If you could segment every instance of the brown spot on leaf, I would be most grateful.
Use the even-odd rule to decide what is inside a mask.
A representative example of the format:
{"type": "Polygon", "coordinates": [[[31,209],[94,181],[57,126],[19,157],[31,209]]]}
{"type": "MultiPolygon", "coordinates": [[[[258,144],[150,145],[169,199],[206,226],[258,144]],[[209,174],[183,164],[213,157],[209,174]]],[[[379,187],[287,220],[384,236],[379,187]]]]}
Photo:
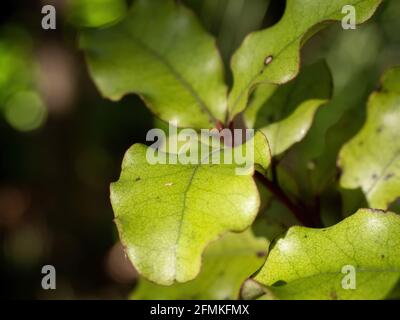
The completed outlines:
{"type": "Polygon", "coordinates": [[[384,178],[385,181],[389,180],[390,178],[394,177],[394,174],[392,173],[388,173],[384,178]]]}
{"type": "Polygon", "coordinates": [[[264,65],[269,65],[273,60],[273,56],[271,55],[267,57],[264,62],[266,64],[264,65]]]}
{"type": "Polygon", "coordinates": [[[258,251],[256,254],[257,257],[261,258],[266,256],[266,252],[264,251],[258,251]]]}

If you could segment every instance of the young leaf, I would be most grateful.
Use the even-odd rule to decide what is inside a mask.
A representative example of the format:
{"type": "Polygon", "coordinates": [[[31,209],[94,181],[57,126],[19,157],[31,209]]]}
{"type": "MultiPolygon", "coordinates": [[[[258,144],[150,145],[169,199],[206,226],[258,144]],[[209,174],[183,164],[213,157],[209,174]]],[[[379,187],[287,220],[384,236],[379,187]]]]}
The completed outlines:
{"type": "Polygon", "coordinates": [[[85,51],[91,73],[98,87],[103,95],[113,100],[118,100],[123,96],[130,93],[139,94],[153,112],[164,121],[177,121],[179,127],[207,128],[215,126],[215,122],[225,120],[226,104],[226,87],[224,83],[223,64],[211,36],[207,34],[191,12],[175,1],[169,0],[136,0],[124,20],[111,28],[88,30],[81,33],[81,46],[85,51]]]}
{"type": "Polygon", "coordinates": [[[237,165],[231,164],[159,164],[151,165],[146,158],[147,147],[137,144],[128,150],[123,162],[121,176],[118,182],[111,184],[111,199],[122,243],[125,245],[128,256],[142,275],[158,284],[169,285],[176,281],[185,282],[193,279],[199,273],[202,253],[207,244],[226,231],[242,231],[250,226],[256,216],[259,205],[259,195],[252,177],[255,167],[237,176],[237,165]]]}
{"type": "Polygon", "coordinates": [[[145,279],[140,280],[137,288],[131,298],[140,300],[147,299],[169,299],[173,300],[186,299],[193,299],[230,300],[237,299],[239,294],[240,288],[243,281],[253,274],[264,262],[268,246],[268,241],[262,238],[257,238],[252,235],[251,231],[247,231],[238,234],[232,233],[226,234],[220,239],[210,244],[208,248],[205,250],[202,269],[198,277],[192,281],[182,284],[178,283],[168,287],[157,285],[145,279]]]}
{"type": "Polygon", "coordinates": [[[232,118],[245,109],[249,95],[259,83],[266,83],[281,84],[287,82],[295,77],[299,71],[300,57],[299,52],[302,44],[329,22],[341,20],[345,16],[342,12],[342,8],[346,5],[353,5],[356,10],[356,22],[361,23],[367,20],[375,11],[382,0],[333,0],[329,1],[323,0],[287,0],[285,13],[280,22],[270,28],[250,34],[232,58],[232,67],[234,78],[234,85],[228,99],[229,111],[232,118]]]}
{"type": "Polygon", "coordinates": [[[394,213],[378,211],[367,209],[361,209],[356,213],[333,227],[322,229],[313,229],[302,227],[291,227],[285,236],[277,241],[270,253],[264,266],[255,277],[255,280],[264,285],[278,298],[283,299],[380,299],[385,297],[391,290],[398,280],[400,275],[400,217],[394,213]]]}
{"type": "MultiPolygon", "coordinates": [[[[308,48],[310,56],[315,55],[323,55],[327,57],[333,75],[335,92],[330,102],[316,112],[312,126],[304,139],[289,150],[279,164],[293,176],[297,182],[302,199],[312,204],[334,184],[338,176],[337,159],[341,147],[359,131],[365,119],[365,100],[376,85],[376,78],[381,72],[381,65],[386,63],[386,58],[378,53],[384,48],[378,40],[376,20],[379,20],[379,16],[366,25],[350,32],[337,32],[337,28],[329,29],[321,47],[330,46],[327,54],[325,49],[316,50],[308,48]]],[[[360,203],[350,211],[342,211],[345,215],[367,205],[360,203]]]]}
{"type": "Polygon", "coordinates": [[[364,126],[356,136],[342,148],[339,157],[339,164],[343,171],[340,182],[342,187],[349,189],[354,189],[361,187],[367,199],[370,206],[379,209],[387,209],[390,203],[400,196],[400,132],[398,126],[400,122],[400,68],[398,67],[389,70],[383,77],[381,90],[372,94],[368,103],[367,120],[364,126]]]}
{"type": "Polygon", "coordinates": [[[329,68],[325,62],[319,62],[305,68],[294,81],[282,86],[267,84],[260,85],[255,91],[254,98],[244,113],[247,125],[259,129],[267,136],[271,149],[272,155],[277,155],[282,153],[295,143],[301,140],[306,134],[311,125],[315,113],[318,108],[330,98],[332,91],[332,80],[329,68]]]}

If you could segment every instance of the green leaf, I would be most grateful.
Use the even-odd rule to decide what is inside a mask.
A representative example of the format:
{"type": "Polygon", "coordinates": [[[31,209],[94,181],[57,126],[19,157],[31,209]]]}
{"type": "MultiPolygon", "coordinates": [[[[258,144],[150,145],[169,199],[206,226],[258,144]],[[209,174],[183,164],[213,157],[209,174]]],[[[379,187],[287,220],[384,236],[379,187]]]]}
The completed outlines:
{"type": "Polygon", "coordinates": [[[382,0],[334,0],[330,1],[322,0],[288,0],[285,12],[280,22],[270,28],[250,34],[232,58],[232,67],[234,78],[234,85],[228,99],[229,111],[232,118],[245,109],[249,95],[259,83],[282,84],[294,78],[299,71],[300,59],[299,51],[302,45],[314,34],[332,21],[340,21],[345,15],[341,13],[344,5],[353,5],[356,10],[356,23],[362,23],[371,17],[382,0]]]}
{"type": "Polygon", "coordinates": [[[342,187],[349,189],[354,189],[361,187],[367,199],[370,206],[379,209],[387,209],[390,203],[400,196],[400,132],[398,126],[400,122],[400,68],[398,67],[389,70],[383,77],[381,90],[372,94],[368,102],[367,119],[366,123],[357,135],[342,148],[339,157],[339,164],[343,171],[340,182],[342,187]]]}
{"type": "Polygon", "coordinates": [[[266,14],[270,0],[191,0],[187,1],[198,4],[196,12],[199,12],[204,25],[214,34],[216,34],[218,46],[225,61],[229,61],[233,53],[240,45],[247,34],[253,31],[260,29],[266,14]]]}
{"type": "Polygon", "coordinates": [[[226,87],[224,83],[223,65],[212,37],[205,32],[193,14],[180,4],[171,0],[136,0],[124,20],[112,27],[105,29],[86,30],[81,35],[81,46],[85,51],[93,79],[104,96],[116,101],[130,93],[135,93],[141,96],[153,113],[165,121],[176,121],[179,127],[207,128],[214,127],[217,121],[224,122],[226,110],[226,87]]]}
{"type": "MultiPolygon", "coordinates": [[[[267,170],[269,167],[271,163],[271,156],[272,158],[269,142],[265,135],[260,131],[256,131],[254,138],[254,159],[255,169],[263,174],[266,174],[267,170]]],[[[243,154],[245,154],[245,151],[243,151],[243,154]]]]}
{"type": "MultiPolygon", "coordinates": [[[[310,56],[318,56],[322,55],[327,58],[333,74],[335,93],[331,101],[317,111],[312,126],[304,139],[289,150],[280,163],[293,177],[297,182],[299,189],[298,195],[304,200],[308,198],[311,205],[315,202],[315,197],[319,197],[335,184],[338,177],[337,157],[342,146],[358,132],[365,120],[365,100],[376,85],[376,79],[382,69],[381,64],[387,59],[379,54],[384,48],[381,44],[377,29],[376,18],[369,23],[350,32],[340,32],[340,27],[332,28],[325,33],[324,38],[319,50],[311,46],[307,48],[310,56]],[[327,53],[323,48],[329,48],[327,53]]],[[[347,215],[361,207],[368,207],[360,202],[353,210],[342,212],[347,215]]]]}
{"type": "Polygon", "coordinates": [[[190,299],[232,300],[238,298],[241,284],[257,270],[264,262],[268,246],[268,241],[262,238],[255,238],[249,230],[241,234],[229,233],[225,235],[220,239],[210,244],[204,254],[202,270],[199,275],[195,280],[182,284],[175,284],[168,287],[157,285],[145,279],[140,279],[137,289],[133,293],[132,298],[140,300],[147,299],[165,299],[169,300],[190,299]]]}
{"type": "Polygon", "coordinates": [[[400,275],[400,217],[394,213],[378,211],[367,209],[362,209],[333,227],[322,229],[314,229],[302,227],[292,227],[283,238],[279,239],[271,250],[265,264],[254,279],[264,285],[278,298],[283,299],[382,299],[389,293],[396,283],[400,275]],[[344,266],[353,266],[355,270],[355,289],[342,287],[342,281],[348,282],[349,271],[342,272],[344,266]]]}
{"type": "Polygon", "coordinates": [[[184,282],[191,280],[199,273],[201,261],[201,254],[208,243],[227,231],[242,231],[249,227],[255,218],[259,207],[259,195],[253,178],[254,166],[241,175],[237,175],[238,166],[234,164],[150,164],[146,157],[148,147],[137,144],[130,148],[124,158],[121,176],[118,182],[111,184],[111,200],[122,242],[130,259],[141,274],[154,282],[165,285],[171,284],[175,281],[184,282]]]}
{"type": "Polygon", "coordinates": [[[278,155],[285,151],[295,143],[300,141],[306,134],[311,125],[316,110],[330,98],[332,91],[332,80],[329,68],[325,62],[319,62],[305,68],[295,80],[285,85],[281,86],[266,84],[262,84],[255,90],[253,99],[244,113],[247,125],[259,129],[267,136],[273,156],[278,155]]]}
{"type": "Polygon", "coordinates": [[[386,298],[388,300],[400,300],[400,282],[398,283],[397,284],[386,298]]]}
{"type": "Polygon", "coordinates": [[[71,0],[67,2],[68,8],[68,19],[75,25],[79,27],[100,27],[112,24],[122,19],[126,13],[127,8],[126,4],[126,0],[71,0]]]}
{"type": "Polygon", "coordinates": [[[240,294],[240,299],[243,300],[258,300],[256,299],[265,300],[273,300],[275,299],[273,295],[264,287],[252,279],[250,278],[245,281],[242,285],[241,291],[240,294]]]}

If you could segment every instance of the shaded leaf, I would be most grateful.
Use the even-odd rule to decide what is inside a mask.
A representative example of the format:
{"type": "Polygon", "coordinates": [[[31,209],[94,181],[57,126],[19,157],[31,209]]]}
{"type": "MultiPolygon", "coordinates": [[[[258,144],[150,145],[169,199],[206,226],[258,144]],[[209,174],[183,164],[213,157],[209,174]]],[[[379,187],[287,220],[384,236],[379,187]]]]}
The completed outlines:
{"type": "Polygon", "coordinates": [[[390,203],[400,196],[400,132],[398,128],[400,121],[400,68],[392,68],[383,77],[381,90],[372,94],[368,103],[367,120],[364,126],[356,136],[342,148],[339,157],[339,164],[343,171],[340,182],[342,187],[349,189],[354,189],[361,187],[367,199],[370,206],[379,209],[387,209],[390,203]]]}
{"type": "Polygon", "coordinates": [[[258,87],[254,94],[254,98],[244,113],[247,125],[261,130],[267,137],[270,144],[271,150],[273,156],[280,154],[285,151],[295,143],[300,141],[306,134],[311,125],[316,110],[330,98],[332,91],[332,80],[329,69],[325,62],[319,62],[305,68],[295,80],[285,85],[281,86],[263,84],[258,87]]]}
{"type": "Polygon", "coordinates": [[[75,25],[79,27],[100,27],[112,24],[122,19],[126,13],[127,9],[126,4],[126,0],[71,0],[67,2],[68,8],[68,19],[75,25]]]}
{"type": "Polygon", "coordinates": [[[218,47],[225,62],[229,60],[233,53],[240,45],[247,34],[260,28],[271,0],[185,0],[185,4],[193,8],[195,12],[199,13],[199,17],[204,25],[211,33],[216,35],[218,47]]]}
{"type": "Polygon", "coordinates": [[[123,21],[115,26],[105,29],[85,30],[81,35],[81,46],[85,51],[93,79],[104,96],[116,101],[125,95],[131,93],[139,94],[153,113],[165,121],[176,121],[179,127],[209,128],[214,127],[216,122],[225,120],[226,104],[226,88],[224,81],[222,62],[211,36],[207,34],[191,12],[174,0],[136,0],[123,21]]]}
{"type": "MultiPolygon", "coordinates": [[[[304,139],[289,150],[280,162],[283,170],[287,170],[297,182],[302,199],[310,203],[314,202],[315,197],[323,196],[338,179],[339,174],[337,164],[337,158],[341,147],[359,131],[365,119],[365,101],[375,86],[382,69],[382,65],[387,63],[386,58],[380,54],[384,47],[378,35],[378,27],[375,19],[369,23],[350,32],[338,32],[339,26],[330,29],[325,32],[323,39],[323,44],[315,48],[311,42],[305,49],[305,55],[312,57],[321,55],[327,58],[333,74],[335,93],[331,101],[317,111],[312,126],[304,139]]],[[[340,211],[346,216],[361,207],[368,207],[361,202],[350,211],[344,209],[340,211]]],[[[338,215],[339,211],[334,209],[338,215]]]]}

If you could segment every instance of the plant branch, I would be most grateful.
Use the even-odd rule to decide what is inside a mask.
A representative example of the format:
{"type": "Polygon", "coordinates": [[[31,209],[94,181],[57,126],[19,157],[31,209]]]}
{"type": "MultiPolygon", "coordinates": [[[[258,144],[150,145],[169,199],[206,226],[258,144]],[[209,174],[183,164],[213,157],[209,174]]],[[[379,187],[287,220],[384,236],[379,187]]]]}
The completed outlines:
{"type": "Polygon", "coordinates": [[[280,186],[271,181],[259,172],[255,172],[255,177],[275,196],[288,210],[292,212],[295,217],[305,226],[310,227],[315,227],[313,220],[306,213],[301,206],[298,205],[291,200],[280,187],[280,186]]]}
{"type": "Polygon", "coordinates": [[[272,178],[272,182],[276,185],[278,185],[278,181],[277,166],[277,162],[276,158],[272,157],[271,162],[271,168],[272,178]]]}

